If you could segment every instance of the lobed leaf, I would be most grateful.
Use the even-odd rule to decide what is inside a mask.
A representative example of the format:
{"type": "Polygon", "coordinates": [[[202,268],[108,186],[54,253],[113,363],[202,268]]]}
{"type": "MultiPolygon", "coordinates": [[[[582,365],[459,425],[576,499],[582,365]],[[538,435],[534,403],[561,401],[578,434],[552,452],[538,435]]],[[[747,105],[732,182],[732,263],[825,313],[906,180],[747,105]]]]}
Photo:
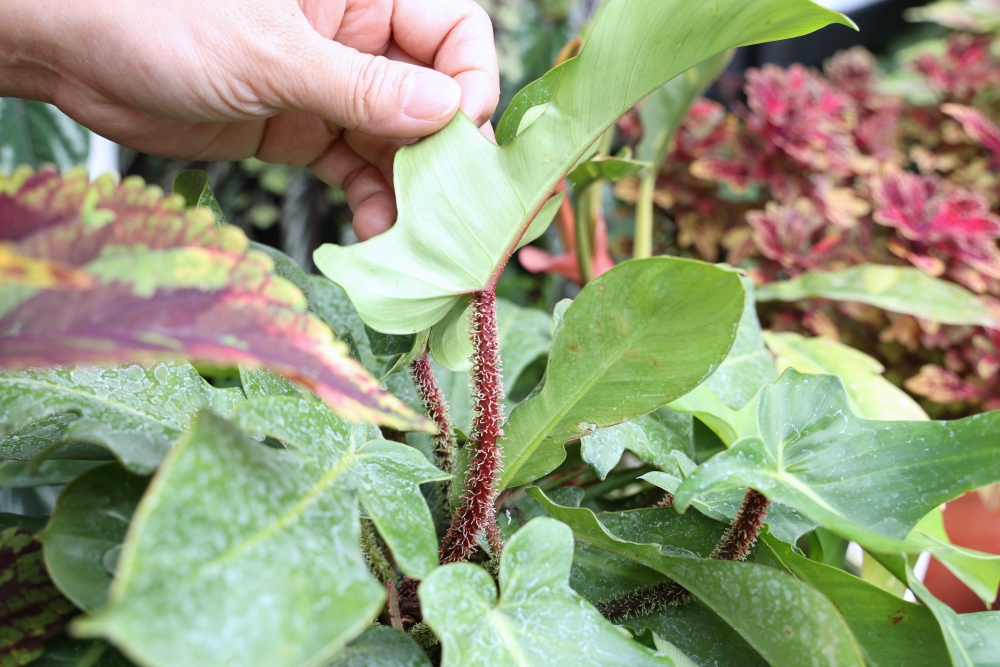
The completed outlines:
{"type": "Polygon", "coordinates": [[[914,399],[882,376],[885,369],[877,360],[849,346],[821,337],[807,338],[793,332],[766,333],[765,337],[768,347],[775,356],[780,372],[791,367],[802,373],[838,376],[844,383],[849,405],[853,413],[860,417],[877,420],[927,420],[928,416],[914,399]]]}
{"type": "Polygon", "coordinates": [[[700,495],[745,486],[755,488],[772,500],[786,504],[829,529],[874,551],[903,552],[912,549],[903,541],[917,522],[935,507],[967,491],[1000,480],[1000,452],[993,443],[1000,411],[948,422],[896,422],[863,420],[851,412],[842,382],[836,377],[804,375],[789,369],[775,383],[762,389],[755,404],[756,433],[741,439],[699,467],[678,487],[674,501],[682,511],[700,495]]]}
{"type": "Polygon", "coordinates": [[[419,484],[447,479],[449,475],[432,466],[420,451],[403,444],[387,441],[365,424],[353,425],[334,414],[323,404],[289,396],[274,396],[249,401],[236,407],[230,418],[248,432],[267,434],[298,450],[318,471],[325,471],[324,485],[358,497],[389,546],[401,570],[408,575],[421,579],[438,565],[437,541],[430,511],[419,488],[419,484]]]}
{"type": "Polygon", "coordinates": [[[348,247],[324,245],[313,256],[318,269],[346,289],[362,317],[372,328],[389,333],[413,333],[433,327],[467,295],[493,284],[530,224],[561,180],[614,121],[646,95],[694,65],[729,48],[805,34],[831,23],[851,24],[847,18],[804,0],[732,0],[694,4],[680,0],[614,0],[604,5],[580,54],[530,86],[531,95],[520,95],[512,113],[520,118],[500,123],[500,147],[485,139],[461,113],[443,130],[397,153],[394,169],[399,214],[394,228],[368,241],[348,247]],[[539,109],[529,127],[523,128],[528,110],[539,109]]]}
{"type": "Polygon", "coordinates": [[[242,667],[319,667],[368,625],[385,600],[385,589],[368,574],[358,545],[359,525],[355,503],[349,491],[336,483],[344,468],[322,469],[300,452],[274,449],[253,440],[221,418],[202,411],[184,437],[169,451],[133,518],[107,602],[95,615],[75,621],[76,635],[107,638],[146,667],[238,665],[242,667]]]}
{"type": "Polygon", "coordinates": [[[306,311],[306,300],[298,289],[273,274],[273,262],[263,254],[250,250],[243,232],[231,227],[215,228],[213,216],[203,209],[184,211],[182,197],[164,198],[158,188],[146,188],[139,179],[126,179],[119,187],[108,177],[89,183],[86,174],[77,170],[62,177],[48,170],[33,174],[22,171],[0,179],[0,241],[20,257],[64,263],[86,272],[95,282],[89,289],[38,288],[14,284],[0,284],[0,367],[9,368],[129,361],[149,362],[166,358],[262,365],[310,387],[337,411],[354,419],[367,419],[406,429],[431,429],[429,422],[380,389],[319,319],[306,311]]]}
{"type": "Polygon", "coordinates": [[[455,667],[476,664],[500,667],[530,664],[539,667],[551,665],[632,666],[675,665],[674,661],[628,639],[569,587],[568,581],[573,555],[573,535],[565,525],[548,518],[536,518],[515,534],[506,547],[500,562],[500,596],[493,580],[485,570],[468,563],[449,564],[438,569],[420,584],[419,595],[425,619],[441,639],[443,647],[442,667],[455,667]]]}
{"type": "Polygon", "coordinates": [[[808,298],[818,298],[865,303],[891,312],[907,314],[934,322],[959,325],[974,325],[997,328],[997,322],[980,299],[959,285],[929,276],[917,268],[880,265],[861,265],[834,272],[807,272],[791,280],[760,286],[757,291],[757,298],[762,301],[795,301],[808,298]]]}
{"type": "Polygon", "coordinates": [[[554,338],[544,381],[540,389],[511,412],[502,443],[504,457],[500,488],[529,482],[556,468],[565,456],[563,445],[568,441],[649,412],[690,391],[709,376],[724,359],[736,335],[744,299],[738,276],[730,271],[688,260],[661,257],[625,262],[591,282],[563,314],[554,338]]]}

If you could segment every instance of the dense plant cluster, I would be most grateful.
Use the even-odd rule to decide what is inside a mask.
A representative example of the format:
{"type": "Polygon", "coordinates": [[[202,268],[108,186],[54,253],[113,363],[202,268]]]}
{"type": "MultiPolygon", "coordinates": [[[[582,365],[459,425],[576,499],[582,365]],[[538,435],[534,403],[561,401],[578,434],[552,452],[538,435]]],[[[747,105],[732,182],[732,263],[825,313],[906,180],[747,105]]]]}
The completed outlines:
{"type": "MultiPolygon", "coordinates": [[[[313,257],[323,276],[229,224],[204,171],[183,171],[168,194],[143,182],[24,166],[0,177],[0,665],[103,667],[341,667],[563,665],[852,667],[908,665],[990,667],[1000,653],[1000,611],[958,615],[928,591],[915,570],[920,554],[931,553],[987,604],[1000,585],[1000,557],[955,546],[944,529],[942,504],[1000,481],[1000,410],[937,422],[883,376],[877,360],[833,340],[796,334],[846,313],[862,324],[865,306],[893,323],[910,316],[927,336],[960,325],[984,337],[996,326],[993,313],[971,290],[989,294],[997,222],[984,181],[995,129],[968,98],[928,111],[877,91],[872,62],[858,51],[837,58],[824,77],[802,68],[751,72],[742,118],[698,98],[738,46],[785,38],[849,20],[806,0],[745,0],[703,4],[674,0],[610,0],[549,72],[514,95],[491,143],[461,114],[437,134],[400,150],[394,166],[400,214],[393,229],[360,244],[322,246],[313,257]],[[655,254],[649,206],[637,217],[636,260],[615,264],[607,250],[602,191],[610,180],[625,194],[633,174],[642,180],[635,199],[673,209],[690,246],[750,269],[655,254]],[[497,296],[502,274],[515,252],[579,279],[580,292],[543,312],[497,296]],[[953,129],[900,155],[886,133],[922,119],[953,129]],[[773,306],[763,330],[755,298],[772,303],[821,298],[864,306],[814,305],[801,326],[780,326],[792,311],[773,306]],[[613,156],[615,123],[642,99],[642,142],[613,156]],[[560,258],[529,247],[555,219],[566,246],[560,258]],[[920,160],[950,157],[955,167],[918,173],[920,160]],[[862,563],[846,558],[850,541],[862,548],[862,563]],[[979,291],[968,270],[987,276],[979,291]]],[[[634,114],[622,126],[639,136],[634,114]]]]}

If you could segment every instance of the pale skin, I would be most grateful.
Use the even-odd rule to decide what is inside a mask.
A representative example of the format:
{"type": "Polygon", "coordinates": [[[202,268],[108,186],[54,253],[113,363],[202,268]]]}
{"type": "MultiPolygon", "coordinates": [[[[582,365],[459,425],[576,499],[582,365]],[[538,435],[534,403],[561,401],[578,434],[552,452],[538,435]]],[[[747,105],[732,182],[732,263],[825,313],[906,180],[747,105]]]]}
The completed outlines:
{"type": "Polygon", "coordinates": [[[140,151],[175,159],[236,160],[254,156],[264,161],[306,166],[325,182],[343,189],[354,214],[355,233],[363,240],[387,230],[397,217],[391,181],[393,155],[402,143],[439,131],[460,109],[492,137],[489,121],[499,97],[499,80],[490,19],[472,0],[56,0],[0,0],[0,95],[51,102],[80,123],[115,142],[140,151]]]}

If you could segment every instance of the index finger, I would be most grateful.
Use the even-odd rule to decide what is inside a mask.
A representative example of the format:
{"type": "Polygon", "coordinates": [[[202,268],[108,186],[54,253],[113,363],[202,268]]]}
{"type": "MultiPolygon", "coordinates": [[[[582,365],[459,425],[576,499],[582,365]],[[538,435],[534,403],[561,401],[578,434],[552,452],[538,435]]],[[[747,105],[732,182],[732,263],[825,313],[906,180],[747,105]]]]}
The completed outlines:
{"type": "Polygon", "coordinates": [[[392,17],[393,39],[399,47],[418,60],[432,65],[434,69],[453,78],[461,86],[462,94],[460,109],[479,126],[489,120],[495,110],[499,97],[499,75],[491,21],[485,11],[472,0],[397,0],[392,17]]]}

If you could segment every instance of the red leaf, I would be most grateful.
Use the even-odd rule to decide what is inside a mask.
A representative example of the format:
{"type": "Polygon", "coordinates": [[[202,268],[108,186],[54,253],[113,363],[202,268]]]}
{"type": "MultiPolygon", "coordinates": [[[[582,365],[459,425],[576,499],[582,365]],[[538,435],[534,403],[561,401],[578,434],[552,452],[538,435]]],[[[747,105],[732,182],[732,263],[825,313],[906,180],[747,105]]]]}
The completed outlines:
{"type": "Polygon", "coordinates": [[[942,111],[959,121],[965,131],[972,139],[992,152],[996,160],[1000,160],[1000,128],[989,119],[979,110],[971,107],[954,104],[945,104],[941,106],[942,111]]]}
{"type": "Polygon", "coordinates": [[[433,426],[379,386],[347,352],[328,327],[307,311],[305,298],[296,287],[273,273],[273,262],[266,255],[249,249],[245,235],[235,227],[216,227],[212,215],[204,210],[186,210],[180,196],[164,197],[160,190],[131,178],[116,186],[109,178],[90,184],[84,172],[73,172],[61,177],[51,170],[34,174],[21,170],[9,178],[0,177],[0,234],[10,252],[25,260],[56,262],[83,272],[92,282],[88,287],[69,290],[61,285],[26,290],[6,280],[0,284],[0,367],[8,368],[85,363],[146,362],[172,357],[198,361],[262,365],[312,388],[338,413],[353,420],[369,420],[403,430],[433,430],[433,426]]]}

